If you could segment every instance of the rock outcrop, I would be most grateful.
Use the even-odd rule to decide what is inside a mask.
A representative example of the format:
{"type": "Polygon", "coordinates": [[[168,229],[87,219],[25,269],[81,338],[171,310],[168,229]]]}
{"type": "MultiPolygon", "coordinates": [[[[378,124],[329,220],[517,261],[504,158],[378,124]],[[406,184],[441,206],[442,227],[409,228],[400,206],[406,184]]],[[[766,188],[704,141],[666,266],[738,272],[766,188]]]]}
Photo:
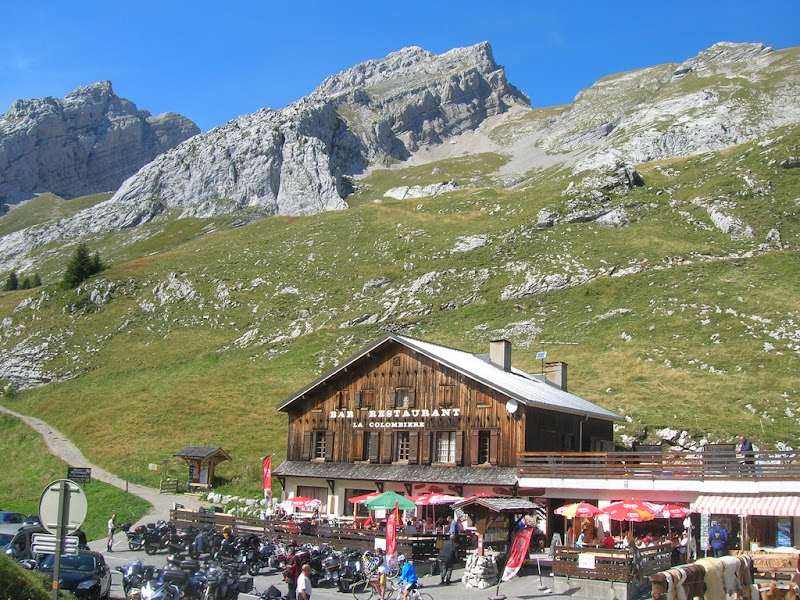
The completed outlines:
{"type": "Polygon", "coordinates": [[[166,113],[156,116],[137,108],[134,103],[115,94],[108,80],[77,89],[63,99],[45,98],[15,101],[6,113],[0,117],[0,206],[31,198],[39,192],[51,192],[66,198],[118,189],[122,182],[157,156],[199,132],[193,121],[174,113],[166,113]]]}

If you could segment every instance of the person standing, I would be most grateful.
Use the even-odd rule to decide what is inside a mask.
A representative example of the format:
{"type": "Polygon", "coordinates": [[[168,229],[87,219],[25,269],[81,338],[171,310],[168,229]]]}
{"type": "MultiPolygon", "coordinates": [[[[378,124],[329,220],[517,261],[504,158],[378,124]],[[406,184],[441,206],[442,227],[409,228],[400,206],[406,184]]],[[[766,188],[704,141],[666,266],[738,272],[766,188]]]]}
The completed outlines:
{"type": "Polygon", "coordinates": [[[386,555],[383,548],[378,547],[377,549],[378,567],[377,565],[379,595],[381,600],[385,600],[386,586],[386,581],[390,571],[386,555]]]}
{"type": "Polygon", "coordinates": [[[299,573],[300,575],[299,561],[295,553],[297,549],[293,546],[289,546],[288,551],[288,555],[283,572],[288,588],[288,600],[294,600],[297,595],[299,573]]]}
{"type": "Polygon", "coordinates": [[[107,551],[112,552],[114,540],[114,534],[117,528],[116,518],[116,514],[112,514],[107,524],[107,551]]]}
{"type": "Polygon", "coordinates": [[[752,443],[746,436],[742,435],[740,438],[740,451],[743,455],[746,474],[752,474],[752,466],[754,463],[754,451],[752,443]]]}
{"type": "Polygon", "coordinates": [[[302,565],[296,584],[296,600],[310,600],[312,590],[311,577],[310,579],[311,571],[311,565],[307,563],[302,565]]]}
{"type": "Polygon", "coordinates": [[[718,558],[727,554],[728,532],[726,528],[716,521],[713,521],[711,528],[709,531],[709,544],[713,551],[714,557],[718,558]]]}
{"type": "Polygon", "coordinates": [[[441,547],[437,558],[441,564],[441,579],[440,583],[444,585],[449,585],[451,582],[451,578],[454,564],[457,559],[457,552],[456,539],[454,535],[451,535],[448,539],[444,541],[441,547]]]}

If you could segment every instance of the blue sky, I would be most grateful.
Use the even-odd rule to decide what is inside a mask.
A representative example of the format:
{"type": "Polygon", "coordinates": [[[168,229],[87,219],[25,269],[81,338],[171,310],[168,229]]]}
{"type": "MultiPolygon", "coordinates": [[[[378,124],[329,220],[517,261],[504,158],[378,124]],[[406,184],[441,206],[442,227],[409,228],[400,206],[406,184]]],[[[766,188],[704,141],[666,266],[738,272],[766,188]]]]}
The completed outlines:
{"type": "Polygon", "coordinates": [[[510,82],[530,96],[534,107],[569,103],[579,91],[605,75],[670,62],[681,62],[718,41],[761,42],[778,49],[800,45],[800,5],[797,0],[731,1],[614,2],[553,0],[549,2],[511,0],[402,2],[368,1],[216,1],[151,0],[10,2],[2,0],[0,27],[0,114],[17,98],[62,97],[78,86],[111,79],[115,92],[154,114],[172,110],[195,120],[203,131],[264,107],[280,108],[311,92],[324,78],[366,60],[380,58],[393,51],[415,44],[436,53],[489,40],[510,82]]]}

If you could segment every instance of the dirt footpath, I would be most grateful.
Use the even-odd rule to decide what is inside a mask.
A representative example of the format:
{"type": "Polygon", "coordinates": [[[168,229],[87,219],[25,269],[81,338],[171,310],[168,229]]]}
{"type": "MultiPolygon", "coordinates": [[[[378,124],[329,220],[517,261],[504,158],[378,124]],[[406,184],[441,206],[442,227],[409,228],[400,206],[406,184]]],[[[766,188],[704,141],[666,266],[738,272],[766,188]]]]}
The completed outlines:
{"type": "Polygon", "coordinates": [[[90,468],[92,478],[114,486],[137,496],[143,499],[152,505],[151,510],[139,522],[151,522],[158,519],[167,519],[175,503],[181,504],[187,509],[196,510],[204,504],[197,498],[189,495],[160,493],[158,489],[129,483],[122,479],[89,462],[78,448],[73,444],[60,432],[45,422],[37,418],[23,415],[0,405],[0,411],[20,419],[35,431],[40,434],[50,453],[64,461],[70,466],[90,468]]]}

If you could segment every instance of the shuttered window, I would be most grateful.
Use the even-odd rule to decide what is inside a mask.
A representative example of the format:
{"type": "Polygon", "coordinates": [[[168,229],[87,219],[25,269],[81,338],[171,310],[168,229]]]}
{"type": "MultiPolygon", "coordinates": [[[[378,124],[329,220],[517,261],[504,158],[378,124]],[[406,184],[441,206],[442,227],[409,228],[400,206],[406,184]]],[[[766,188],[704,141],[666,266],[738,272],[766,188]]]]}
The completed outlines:
{"type": "Polygon", "coordinates": [[[395,393],[393,408],[413,408],[415,405],[415,390],[403,387],[405,388],[396,388],[395,393]]]}
{"type": "Polygon", "coordinates": [[[473,465],[482,465],[489,464],[496,465],[498,461],[498,453],[499,429],[487,429],[483,430],[473,430],[471,435],[470,444],[470,463],[473,465]]]}
{"type": "Polygon", "coordinates": [[[359,392],[359,399],[358,408],[368,409],[372,409],[374,405],[375,389],[364,389],[359,392]]]}
{"type": "Polygon", "coordinates": [[[395,433],[395,443],[396,447],[395,458],[396,461],[403,461],[407,462],[409,460],[410,450],[410,439],[409,432],[405,431],[395,433]]]}

